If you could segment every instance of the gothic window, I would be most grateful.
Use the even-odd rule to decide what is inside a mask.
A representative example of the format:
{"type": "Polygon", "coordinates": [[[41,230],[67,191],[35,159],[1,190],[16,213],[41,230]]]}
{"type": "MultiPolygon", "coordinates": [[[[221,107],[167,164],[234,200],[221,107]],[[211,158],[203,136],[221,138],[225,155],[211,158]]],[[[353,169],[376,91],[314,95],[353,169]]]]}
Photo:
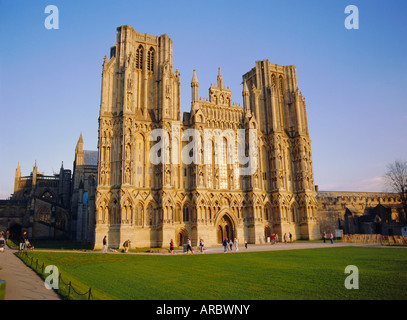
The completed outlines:
{"type": "Polygon", "coordinates": [[[222,189],[227,189],[228,187],[227,174],[227,158],[228,152],[227,148],[228,146],[228,142],[226,138],[223,138],[223,144],[219,145],[220,149],[221,150],[217,149],[222,152],[220,154],[222,155],[220,159],[219,170],[219,188],[222,189]]]}
{"type": "Polygon", "coordinates": [[[283,95],[284,86],[283,85],[283,78],[281,75],[279,78],[279,90],[281,95],[283,95]]]}
{"type": "Polygon", "coordinates": [[[65,232],[66,226],[66,220],[63,214],[62,213],[58,213],[56,216],[55,221],[55,227],[61,230],[64,230],[65,232]]]}
{"type": "Polygon", "coordinates": [[[183,210],[183,221],[188,222],[189,220],[189,209],[188,207],[184,207],[183,210]]]}
{"type": "Polygon", "coordinates": [[[136,53],[136,68],[138,69],[142,69],[143,67],[143,51],[144,53],[143,47],[144,46],[140,45],[137,50],[136,53]]]}
{"type": "Polygon", "coordinates": [[[147,59],[147,67],[148,71],[155,71],[153,70],[154,68],[154,49],[151,47],[148,52],[147,59]]]}
{"type": "Polygon", "coordinates": [[[38,214],[38,220],[43,222],[48,223],[50,222],[51,215],[51,211],[48,207],[45,207],[41,208],[38,214]]]}
{"type": "Polygon", "coordinates": [[[47,199],[51,200],[53,199],[53,195],[48,191],[46,191],[46,193],[45,191],[41,197],[43,199],[47,199]]]}

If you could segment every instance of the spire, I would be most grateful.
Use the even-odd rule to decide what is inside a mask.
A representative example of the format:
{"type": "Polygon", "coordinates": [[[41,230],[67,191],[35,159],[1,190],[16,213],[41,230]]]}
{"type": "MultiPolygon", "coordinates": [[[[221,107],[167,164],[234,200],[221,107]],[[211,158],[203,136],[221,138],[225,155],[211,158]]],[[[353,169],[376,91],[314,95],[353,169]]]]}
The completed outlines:
{"type": "Polygon", "coordinates": [[[80,136],[75,149],[75,161],[77,166],[80,165],[84,165],[84,161],[83,144],[83,140],[82,133],[80,133],[80,136]]]}
{"type": "Polygon", "coordinates": [[[32,178],[32,185],[34,189],[35,184],[36,186],[37,174],[37,163],[35,159],[35,164],[33,169],[32,178]]]}
{"type": "Polygon", "coordinates": [[[199,86],[199,84],[196,74],[196,69],[194,69],[193,72],[193,77],[191,82],[191,86],[195,85],[199,86]]]}
{"type": "Polygon", "coordinates": [[[243,105],[246,112],[247,113],[250,108],[250,94],[248,89],[246,80],[244,80],[243,85],[243,91],[242,95],[243,97],[243,105]]]}
{"type": "Polygon", "coordinates": [[[198,80],[196,74],[196,70],[194,69],[193,77],[191,82],[192,94],[192,103],[198,101],[198,91],[199,85],[198,80]]]}
{"type": "Polygon", "coordinates": [[[223,89],[223,78],[221,74],[221,69],[219,66],[218,71],[217,81],[218,87],[219,89],[223,89]]]}
{"type": "Polygon", "coordinates": [[[20,188],[19,184],[21,176],[21,171],[20,167],[19,162],[18,163],[15,174],[14,192],[15,194],[20,188]]]}
{"type": "Polygon", "coordinates": [[[246,80],[244,80],[243,85],[243,96],[245,96],[249,95],[249,91],[248,89],[246,80]]]}
{"type": "Polygon", "coordinates": [[[79,138],[76,146],[75,153],[77,154],[81,152],[83,152],[83,140],[82,133],[80,133],[80,137],[79,138]]]}

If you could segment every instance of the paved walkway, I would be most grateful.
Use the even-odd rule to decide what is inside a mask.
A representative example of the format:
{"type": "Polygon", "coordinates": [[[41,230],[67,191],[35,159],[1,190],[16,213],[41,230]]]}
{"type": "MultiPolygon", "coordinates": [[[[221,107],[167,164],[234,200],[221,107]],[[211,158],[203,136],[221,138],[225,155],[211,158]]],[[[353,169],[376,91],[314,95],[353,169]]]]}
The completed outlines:
{"type": "MultiPolygon", "coordinates": [[[[332,245],[329,240],[325,243],[321,242],[304,242],[282,243],[280,242],[276,244],[250,244],[245,248],[244,244],[239,244],[237,252],[234,245],[232,251],[227,250],[227,253],[231,253],[267,251],[293,250],[304,249],[327,248],[337,247],[352,246],[371,246],[378,247],[381,245],[371,244],[349,243],[335,242],[332,245]]],[[[208,253],[212,254],[217,253],[224,253],[224,247],[221,245],[218,246],[205,248],[204,253],[208,253]]],[[[178,250],[173,253],[180,254],[185,254],[181,251],[178,250]]],[[[200,253],[199,250],[194,249],[194,253],[200,253]]]]}
{"type": "Polygon", "coordinates": [[[5,300],[60,300],[60,298],[53,290],[49,290],[45,288],[44,282],[32,269],[28,267],[17,257],[13,253],[17,251],[6,247],[4,252],[0,252],[0,279],[6,281],[6,289],[5,300]]]}

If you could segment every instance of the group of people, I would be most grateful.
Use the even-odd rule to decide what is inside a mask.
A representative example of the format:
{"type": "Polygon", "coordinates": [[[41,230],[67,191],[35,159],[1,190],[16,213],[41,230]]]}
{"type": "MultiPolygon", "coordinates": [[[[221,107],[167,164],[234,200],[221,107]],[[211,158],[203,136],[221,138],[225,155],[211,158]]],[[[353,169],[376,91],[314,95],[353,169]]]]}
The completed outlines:
{"type": "MultiPolygon", "coordinates": [[[[327,238],[327,234],[325,230],[323,233],[322,239],[323,237],[323,242],[326,243],[327,238]]],[[[332,232],[330,232],[329,237],[331,244],[333,244],[334,237],[332,232]]]]}
{"type": "MultiPolygon", "coordinates": [[[[233,251],[233,246],[235,246],[235,250],[238,251],[239,249],[238,245],[238,241],[236,237],[234,241],[226,239],[223,240],[224,252],[226,253],[228,251],[233,251]]],[[[246,249],[247,247],[247,242],[245,245],[246,249]]]]}
{"type": "Polygon", "coordinates": [[[27,232],[23,232],[23,235],[20,237],[19,250],[22,251],[25,249],[29,250],[33,250],[34,248],[29,241],[28,238],[27,232]]]}
{"type": "MultiPolygon", "coordinates": [[[[123,248],[122,252],[127,253],[131,245],[131,241],[130,240],[126,240],[123,244],[123,248]]],[[[103,246],[102,253],[107,253],[108,251],[107,236],[105,235],[103,239],[103,246]]]]}
{"type": "MultiPolygon", "coordinates": [[[[222,243],[224,249],[224,253],[229,251],[233,251],[233,246],[235,247],[235,251],[239,250],[237,237],[234,241],[228,239],[224,239],[222,243]]],[[[23,237],[24,241],[20,242],[20,250],[23,250],[24,246],[28,248],[34,248],[30,245],[26,235],[25,231],[23,237]]],[[[189,254],[189,252],[194,253],[191,242],[190,238],[187,238],[185,249],[186,254],[189,254]]],[[[292,235],[290,231],[288,234],[284,233],[283,237],[283,241],[286,245],[288,242],[292,243],[292,235]]],[[[270,241],[272,245],[279,243],[279,238],[277,233],[273,233],[270,237],[270,241]]],[[[129,248],[131,244],[131,240],[126,240],[123,244],[123,252],[127,253],[129,248]]],[[[103,239],[103,253],[107,253],[107,235],[103,239]]],[[[200,239],[199,244],[200,252],[204,254],[204,243],[203,239],[200,239]]],[[[170,253],[173,254],[174,250],[174,242],[171,238],[170,247],[170,253]]],[[[323,242],[325,243],[327,238],[327,234],[324,230],[323,235],[323,242]]],[[[332,244],[334,236],[332,232],[330,232],[329,238],[332,244]]],[[[245,241],[245,247],[247,250],[247,241],[245,241]]]]}
{"type": "MultiPolygon", "coordinates": [[[[279,238],[277,233],[275,233],[270,236],[270,241],[272,245],[275,244],[277,244],[279,242],[279,238]]],[[[290,231],[288,236],[287,237],[287,233],[284,233],[283,237],[283,241],[286,245],[288,242],[292,243],[292,235],[290,231]]]]}

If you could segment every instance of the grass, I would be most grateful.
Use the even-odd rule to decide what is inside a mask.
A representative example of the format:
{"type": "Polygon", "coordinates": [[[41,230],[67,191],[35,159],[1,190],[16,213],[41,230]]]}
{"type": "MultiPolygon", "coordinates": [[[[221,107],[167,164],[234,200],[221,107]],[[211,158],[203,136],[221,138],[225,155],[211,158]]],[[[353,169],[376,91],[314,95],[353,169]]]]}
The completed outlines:
{"type": "Polygon", "coordinates": [[[0,300],[4,300],[5,294],[5,289],[6,285],[5,281],[0,280],[0,300]]]}
{"type": "Polygon", "coordinates": [[[94,299],[147,300],[224,300],[321,299],[345,300],[349,299],[380,300],[407,300],[407,274],[405,268],[407,264],[407,249],[396,248],[340,247],[336,248],[221,254],[193,255],[139,255],[86,253],[32,252],[28,254],[46,265],[52,264],[57,266],[65,281],[72,281],[73,285],[84,292],[91,288],[94,299]],[[347,290],[344,285],[345,278],[350,275],[343,273],[347,265],[356,265],[359,270],[359,290],[347,290]]]}

